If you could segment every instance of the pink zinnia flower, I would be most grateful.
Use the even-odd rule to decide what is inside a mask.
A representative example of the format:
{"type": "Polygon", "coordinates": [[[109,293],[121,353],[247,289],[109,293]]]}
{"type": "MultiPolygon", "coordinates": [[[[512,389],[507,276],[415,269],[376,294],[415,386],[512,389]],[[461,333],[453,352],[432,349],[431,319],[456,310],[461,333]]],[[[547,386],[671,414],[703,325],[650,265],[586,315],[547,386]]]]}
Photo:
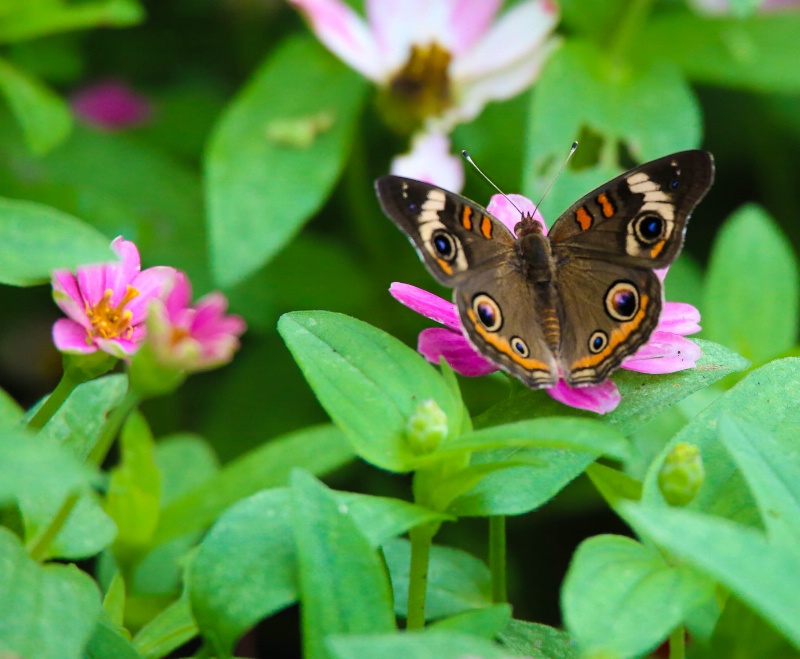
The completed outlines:
{"type": "MultiPolygon", "coordinates": [[[[429,328],[422,331],[418,339],[418,351],[430,361],[437,364],[442,356],[456,372],[466,376],[478,376],[497,371],[498,367],[478,353],[469,342],[461,325],[456,305],[429,292],[407,284],[393,282],[389,292],[400,302],[425,316],[442,324],[445,328],[429,328]]],[[[651,374],[669,373],[693,367],[701,355],[700,347],[683,336],[700,331],[700,312],[690,304],[666,302],[657,327],[646,344],[622,363],[621,368],[651,374]]],[[[577,388],[571,387],[560,379],[555,387],[544,390],[553,398],[567,405],[603,414],[616,408],[621,398],[616,385],[610,380],[594,385],[577,388]]],[[[505,224],[512,232],[520,219],[520,213],[503,195],[494,195],[487,209],[495,217],[505,224]]],[[[530,200],[520,195],[508,195],[523,214],[533,213],[534,205],[530,200]]],[[[537,210],[535,218],[541,223],[546,236],[547,228],[537,210]]],[[[656,272],[663,280],[666,270],[656,272]]]]}
{"type": "Polygon", "coordinates": [[[120,358],[130,357],[138,348],[146,331],[144,323],[149,302],[165,292],[165,286],[176,270],[166,266],[153,267],[142,271],[139,253],[134,243],[124,240],[120,235],[111,244],[112,249],[119,257],[121,262],[77,267],[77,275],[65,270],[54,271],[52,284],[54,300],[69,318],[58,319],[53,327],[53,341],[61,352],[86,354],[100,350],[120,358]]]}
{"type": "MultiPolygon", "coordinates": [[[[429,172],[452,171],[447,134],[457,125],[475,119],[489,101],[509,99],[528,88],[538,75],[544,62],[558,42],[550,37],[558,21],[558,7],[550,0],[523,0],[497,18],[503,0],[366,0],[366,20],[341,0],[290,0],[305,16],[319,40],[345,63],[379,86],[381,106],[390,122],[417,134],[405,164],[393,164],[392,170],[422,180],[427,178],[409,166],[419,163],[429,172]],[[445,150],[439,149],[437,161],[432,162],[415,156],[415,150],[425,148],[428,133],[445,140],[445,150]]],[[[457,191],[461,189],[442,179],[435,183],[457,191]]]]}
{"type": "Polygon", "coordinates": [[[150,101],[144,96],[136,92],[124,82],[112,80],[89,84],[73,94],[70,101],[73,110],[77,115],[88,123],[97,127],[108,130],[118,130],[141,124],[148,120],[152,114],[152,107],[150,101]]]}
{"type": "Polygon", "coordinates": [[[238,315],[226,315],[227,301],[222,293],[214,292],[200,299],[194,306],[190,306],[192,292],[190,282],[184,273],[176,271],[172,283],[172,287],[165,300],[157,299],[152,302],[147,321],[148,343],[161,364],[183,371],[192,372],[214,368],[230,361],[240,344],[238,338],[247,329],[244,320],[238,315]]]}

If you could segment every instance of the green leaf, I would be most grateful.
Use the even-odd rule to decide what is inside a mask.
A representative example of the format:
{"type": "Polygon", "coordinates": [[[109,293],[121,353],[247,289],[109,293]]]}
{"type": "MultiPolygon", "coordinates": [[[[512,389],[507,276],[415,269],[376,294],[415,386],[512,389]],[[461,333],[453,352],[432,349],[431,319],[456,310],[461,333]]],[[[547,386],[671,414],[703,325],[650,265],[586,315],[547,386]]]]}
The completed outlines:
{"type": "Polygon", "coordinates": [[[689,612],[713,596],[713,582],[689,567],[669,565],[657,550],[647,547],[632,539],[620,536],[602,535],[583,541],[574,555],[562,588],[562,604],[564,619],[571,637],[575,639],[583,652],[589,655],[600,655],[604,652],[610,655],[631,656],[643,654],[653,649],[684,621],[689,612]]]}
{"type": "Polygon", "coordinates": [[[3,15],[3,19],[0,25],[0,43],[24,41],[37,37],[64,31],[83,29],[95,26],[115,26],[122,27],[139,23],[144,17],[144,12],[136,0],[99,0],[92,2],[71,3],[63,2],[35,2],[21,3],[11,12],[3,15]]]}
{"type": "Polygon", "coordinates": [[[31,436],[18,430],[7,429],[0,432],[0,503],[9,502],[20,496],[39,501],[44,500],[61,503],[67,495],[88,489],[92,471],[81,463],[64,448],[56,442],[40,436],[31,436]]]}
{"type": "Polygon", "coordinates": [[[203,484],[219,472],[218,460],[211,445],[201,437],[188,433],[180,433],[160,438],[155,447],[155,458],[161,477],[161,503],[162,507],[172,502],[203,484]]]}
{"type": "Polygon", "coordinates": [[[0,58],[0,92],[5,98],[22,128],[29,147],[35,154],[43,154],[59,144],[66,138],[72,127],[72,115],[66,103],[55,93],[36,79],[15,68],[4,59],[0,58]]]}
{"type": "Polygon", "coordinates": [[[379,657],[383,659],[462,659],[508,659],[512,657],[494,643],[465,633],[455,631],[428,630],[421,632],[400,633],[389,635],[363,635],[334,636],[325,641],[333,659],[362,659],[366,657],[379,657]]]}
{"type": "Polygon", "coordinates": [[[92,579],[74,566],[54,565],[40,565],[29,557],[16,536],[6,529],[0,528],[0,592],[0,601],[6,603],[0,621],[0,650],[16,655],[41,659],[77,659],[83,656],[83,650],[90,638],[102,609],[98,590],[92,579]]]}
{"type": "MultiPolygon", "coordinates": [[[[534,163],[524,187],[530,197],[540,194],[562,162],[572,141],[581,137],[584,130],[600,135],[606,155],[617,142],[624,143],[636,160],[645,161],[682,149],[698,147],[701,136],[701,116],[698,102],[677,67],[659,58],[648,59],[637,57],[634,66],[623,66],[590,42],[574,39],[565,43],[548,61],[537,83],[531,106],[531,121],[526,143],[528,154],[526,161],[534,163]],[[580,89],[580,102],[575,97],[575,89],[580,89]]],[[[543,206],[544,216],[553,218],[582,194],[608,180],[609,173],[620,173],[616,159],[607,157],[593,170],[568,170],[561,176],[556,191],[543,206]],[[576,189],[569,181],[574,175],[580,182],[580,194],[575,195],[576,189]]]]}
{"type": "MultiPolygon", "coordinates": [[[[622,369],[615,372],[612,378],[619,388],[622,399],[620,404],[614,411],[604,415],[603,419],[627,435],[643,425],[657,414],[697,391],[709,386],[732,372],[743,370],[749,366],[749,362],[729,349],[708,341],[696,340],[697,344],[702,348],[703,353],[695,368],[664,375],[648,375],[622,369]]],[[[552,416],[573,416],[597,418],[596,414],[567,407],[551,398],[543,391],[523,390],[479,415],[474,421],[477,429],[525,419],[552,416]]]]}
{"type": "Polygon", "coordinates": [[[359,634],[389,632],[396,628],[392,608],[392,593],[384,566],[376,550],[372,547],[347,508],[340,505],[331,492],[311,475],[297,469],[291,475],[291,495],[294,520],[293,528],[297,551],[298,577],[301,600],[303,655],[311,659],[328,657],[324,644],[326,637],[338,633],[359,634]]]}
{"type": "Polygon", "coordinates": [[[622,433],[609,425],[592,419],[581,419],[562,417],[547,417],[495,426],[464,434],[457,438],[446,443],[431,455],[425,457],[420,463],[433,462],[445,455],[514,447],[527,448],[555,448],[596,453],[624,461],[629,456],[629,445],[622,433]]]}
{"type": "Polygon", "coordinates": [[[14,427],[19,423],[24,415],[24,411],[14,399],[4,390],[0,388],[0,429],[14,427]]]}
{"type": "Polygon", "coordinates": [[[253,78],[226,111],[212,136],[206,157],[208,215],[212,268],[215,279],[221,286],[229,286],[242,280],[262,266],[284,247],[328,197],[349,152],[350,142],[366,88],[363,79],[340,62],[312,38],[300,37],[288,40],[271,53],[253,78]]]}
{"type": "Polygon", "coordinates": [[[511,619],[511,606],[507,604],[496,604],[484,608],[469,610],[450,617],[438,620],[430,625],[430,629],[441,630],[450,630],[462,632],[489,639],[495,639],[511,619]]]}
{"type": "Polygon", "coordinates": [[[795,12],[762,12],[745,20],[733,16],[698,19],[692,12],[666,12],[650,21],[635,36],[631,51],[641,55],[671,60],[696,82],[726,86],[747,91],[796,93],[800,88],[800,72],[793,64],[800,56],[800,48],[796,36],[800,30],[800,16],[795,12]],[[675,48],[675,37],[681,34],[681,48],[675,48]]]}
{"type": "Polygon", "coordinates": [[[153,438],[146,421],[140,413],[134,412],[128,418],[122,430],[119,443],[121,455],[120,463],[111,470],[109,484],[106,496],[106,510],[118,526],[118,534],[114,544],[114,555],[124,570],[130,567],[151,544],[159,520],[160,486],[160,474],[155,461],[153,438]]]}
{"type": "Polygon", "coordinates": [[[95,628],[83,655],[87,659],[105,659],[111,657],[115,659],[141,659],[141,656],[131,644],[130,640],[117,628],[102,616],[95,628]]]}
{"type": "Polygon", "coordinates": [[[747,482],[761,513],[761,518],[771,542],[788,548],[800,546],[800,456],[797,449],[797,431],[800,427],[800,415],[795,419],[794,428],[777,435],[740,417],[729,413],[721,413],[719,417],[719,438],[730,453],[747,482]]]}
{"type": "Polygon", "coordinates": [[[117,572],[112,579],[105,593],[103,600],[103,608],[110,622],[114,625],[122,627],[123,623],[126,596],[125,583],[121,573],[117,572]]]}
{"type": "Polygon", "coordinates": [[[270,441],[227,464],[216,475],[170,501],[163,509],[154,542],[158,544],[170,538],[206,528],[230,505],[265,488],[273,488],[288,484],[289,475],[292,469],[300,466],[312,473],[320,475],[325,474],[351,461],[353,457],[352,450],[339,430],[329,425],[307,428],[270,441]]]}
{"type": "Polygon", "coordinates": [[[728,659],[750,659],[754,657],[761,659],[783,659],[797,655],[784,638],[737,598],[729,596],[722,613],[715,627],[710,642],[710,657],[724,657],[728,659]]]}
{"type": "Polygon", "coordinates": [[[774,361],[753,371],[698,415],[675,436],[652,463],[644,481],[643,501],[652,505],[666,505],[658,487],[657,476],[666,456],[678,442],[688,442],[699,447],[705,469],[705,480],[696,498],[689,504],[689,508],[725,517],[745,524],[760,526],[761,518],[752,496],[736,466],[719,437],[719,419],[724,414],[732,414],[760,428],[760,432],[770,433],[781,446],[794,446],[800,425],[800,410],[795,403],[796,393],[800,388],[800,358],[787,358],[774,361]]]}
{"type": "Polygon", "coordinates": [[[673,509],[625,504],[625,517],[635,523],[636,527],[660,547],[714,578],[762,616],[785,636],[796,648],[800,648],[800,620],[796,613],[800,608],[800,554],[795,547],[789,549],[770,544],[760,532],[723,519],[684,509],[673,509]]]}
{"type": "Polygon", "coordinates": [[[32,202],[0,199],[0,283],[18,286],[29,286],[49,282],[53,269],[74,269],[79,265],[112,261],[116,259],[109,247],[110,241],[96,230],[73,217],[49,207],[32,202]]]}
{"type": "MultiPolygon", "coordinates": [[[[431,548],[427,584],[425,616],[428,621],[451,616],[473,609],[481,609],[491,605],[490,573],[483,562],[462,550],[433,544],[431,548]]],[[[384,556],[391,576],[394,595],[394,608],[397,615],[406,616],[407,606],[410,560],[410,543],[404,539],[396,539],[383,545],[384,556]]]]}
{"type": "Polygon", "coordinates": [[[460,402],[455,399],[451,390],[431,365],[413,350],[384,332],[353,318],[329,312],[294,312],[282,316],[278,324],[278,329],[325,410],[345,434],[360,457],[376,466],[395,472],[411,471],[417,463],[417,457],[411,449],[405,436],[409,418],[420,402],[432,398],[445,413],[450,423],[461,416],[460,402]]]}
{"type": "MultiPolygon", "coordinates": [[[[222,515],[204,539],[191,569],[190,590],[193,609],[202,634],[219,654],[229,653],[239,636],[262,619],[294,603],[298,597],[295,545],[292,534],[293,517],[289,492],[286,488],[263,491],[234,505],[222,515]]],[[[434,512],[399,500],[346,493],[335,493],[337,508],[347,510],[372,547],[377,547],[390,538],[415,526],[445,518],[434,512]]]]}
{"type": "MultiPolygon", "coordinates": [[[[90,492],[81,496],[61,529],[48,546],[44,557],[76,560],[89,558],[97,554],[112,543],[117,533],[117,527],[98,502],[96,493],[90,492]]],[[[47,528],[60,508],[63,502],[59,497],[53,497],[47,488],[38,492],[23,494],[18,497],[18,504],[24,520],[25,536],[28,540],[35,538],[47,528]]]]}
{"type": "Polygon", "coordinates": [[[188,596],[183,596],[163,610],[138,631],[133,640],[133,647],[146,659],[159,659],[169,654],[193,638],[198,634],[198,628],[192,615],[190,601],[188,596]]]}
{"type": "Polygon", "coordinates": [[[747,205],[734,212],[722,227],[713,247],[706,282],[703,322],[704,335],[737,351],[756,364],[760,364],[787,351],[796,344],[800,311],[800,283],[798,279],[798,264],[789,242],[771,217],[757,205],[747,205]]]}
{"type": "Polygon", "coordinates": [[[536,659],[578,659],[579,656],[575,644],[565,632],[546,625],[512,619],[500,634],[499,639],[505,648],[515,656],[536,659]]]}

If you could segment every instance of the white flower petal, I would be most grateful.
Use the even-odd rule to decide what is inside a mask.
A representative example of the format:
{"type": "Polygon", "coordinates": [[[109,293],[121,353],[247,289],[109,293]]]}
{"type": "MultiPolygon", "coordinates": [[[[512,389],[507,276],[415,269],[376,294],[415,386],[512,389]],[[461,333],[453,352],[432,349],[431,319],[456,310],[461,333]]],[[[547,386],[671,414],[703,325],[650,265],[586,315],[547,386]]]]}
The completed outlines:
{"type": "Polygon", "coordinates": [[[450,10],[449,24],[452,37],[450,41],[451,51],[457,58],[470,50],[476,43],[489,29],[502,3],[502,0],[449,0],[450,10]]]}
{"type": "Polygon", "coordinates": [[[450,153],[450,140],[447,135],[440,133],[422,133],[413,138],[411,152],[395,157],[391,166],[391,173],[427,182],[454,192],[460,192],[464,184],[464,171],[462,159],[450,153]]]}
{"type": "Polygon", "coordinates": [[[371,80],[376,81],[381,80],[389,73],[382,68],[382,60],[376,42],[367,25],[360,16],[340,0],[290,0],[291,4],[304,14],[318,39],[333,53],[349,66],[371,80]]]}
{"type": "Polygon", "coordinates": [[[468,52],[453,62],[451,73],[454,79],[458,82],[494,75],[509,67],[517,66],[520,61],[538,57],[537,51],[542,48],[548,36],[556,27],[559,17],[555,4],[550,0],[529,0],[520,3],[502,15],[479,42],[468,52]]]}

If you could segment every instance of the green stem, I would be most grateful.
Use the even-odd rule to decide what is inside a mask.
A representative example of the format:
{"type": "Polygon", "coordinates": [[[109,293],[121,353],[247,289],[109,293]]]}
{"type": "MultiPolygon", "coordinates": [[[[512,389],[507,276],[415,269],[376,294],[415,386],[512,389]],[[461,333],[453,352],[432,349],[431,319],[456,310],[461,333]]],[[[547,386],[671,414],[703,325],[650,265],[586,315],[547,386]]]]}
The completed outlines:
{"type": "Polygon", "coordinates": [[[429,559],[432,540],[438,525],[425,524],[410,530],[409,534],[411,545],[411,556],[408,595],[407,630],[414,630],[424,628],[429,559]]]}
{"type": "Polygon", "coordinates": [[[497,603],[503,603],[507,601],[506,573],[506,516],[490,516],[489,521],[489,565],[491,577],[492,602],[497,603]]]}
{"type": "Polygon", "coordinates": [[[671,634],[669,638],[669,659],[685,659],[685,642],[684,627],[679,625],[671,634]]]}
{"type": "Polygon", "coordinates": [[[28,422],[28,428],[32,430],[39,430],[49,421],[66,400],[77,385],[81,384],[81,381],[71,376],[70,371],[65,371],[60,381],[54,390],[28,422]]]}
{"type": "Polygon", "coordinates": [[[641,31],[651,8],[652,0],[634,0],[625,5],[616,33],[613,38],[609,50],[611,60],[617,65],[621,64],[627,57],[631,43],[635,35],[641,31]]]}
{"type": "Polygon", "coordinates": [[[95,444],[87,458],[87,463],[97,465],[101,465],[105,458],[124,421],[140,402],[140,396],[132,391],[129,390],[120,405],[113,410],[108,417],[99,434],[95,444]]]}
{"type": "Polygon", "coordinates": [[[66,498],[47,527],[40,532],[28,545],[28,552],[31,558],[36,561],[42,561],[44,558],[49,547],[64,525],[79,499],[79,494],[73,493],[66,498]]]}

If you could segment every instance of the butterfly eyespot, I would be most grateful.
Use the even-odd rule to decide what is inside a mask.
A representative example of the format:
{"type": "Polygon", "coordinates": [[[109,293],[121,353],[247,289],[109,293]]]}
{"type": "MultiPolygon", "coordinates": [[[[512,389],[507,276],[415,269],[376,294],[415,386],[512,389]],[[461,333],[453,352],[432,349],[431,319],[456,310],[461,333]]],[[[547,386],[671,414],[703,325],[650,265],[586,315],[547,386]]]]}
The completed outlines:
{"type": "Polygon", "coordinates": [[[601,352],[608,344],[608,337],[606,333],[600,330],[596,330],[591,336],[589,340],[589,351],[595,354],[601,352]]]}
{"type": "Polygon", "coordinates": [[[525,358],[529,356],[530,352],[528,346],[524,340],[519,337],[515,336],[511,338],[510,344],[512,348],[520,357],[525,358]]]}
{"type": "Polygon", "coordinates": [[[631,282],[623,281],[616,281],[608,290],[605,296],[605,307],[606,311],[611,318],[621,321],[626,321],[630,320],[635,316],[639,309],[639,294],[637,289],[631,282]]]}
{"type": "Polygon", "coordinates": [[[451,234],[442,230],[436,230],[431,237],[431,243],[438,256],[447,261],[452,260],[456,254],[456,245],[451,234]]]}
{"type": "Polygon", "coordinates": [[[653,214],[646,214],[640,216],[634,220],[634,231],[636,236],[639,241],[646,244],[650,244],[654,243],[660,239],[664,232],[665,224],[664,220],[661,216],[653,214]]]}
{"type": "Polygon", "coordinates": [[[472,307],[479,320],[486,330],[492,332],[496,332],[501,328],[503,321],[501,310],[495,301],[489,296],[483,293],[473,296],[472,307]]]}

